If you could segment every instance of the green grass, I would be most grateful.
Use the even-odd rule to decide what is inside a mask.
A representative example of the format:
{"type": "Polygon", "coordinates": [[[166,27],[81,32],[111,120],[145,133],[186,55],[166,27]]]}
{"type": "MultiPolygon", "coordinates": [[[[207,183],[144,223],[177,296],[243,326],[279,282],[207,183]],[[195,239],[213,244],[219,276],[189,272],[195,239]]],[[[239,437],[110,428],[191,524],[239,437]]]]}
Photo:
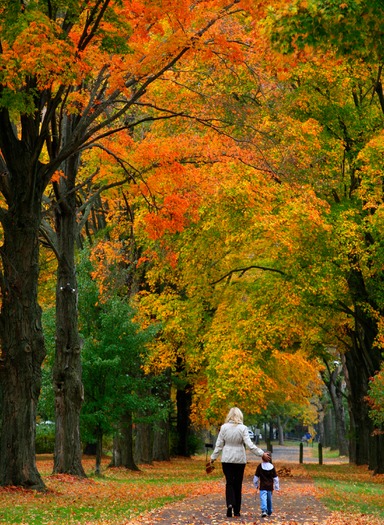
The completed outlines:
{"type": "Polygon", "coordinates": [[[321,489],[322,495],[322,500],[329,509],[335,511],[375,515],[384,519],[384,476],[372,476],[372,473],[365,467],[357,467],[349,464],[337,465],[318,465],[306,464],[304,467],[316,484],[321,489]]]}
{"type": "MultiPolygon", "coordinates": [[[[323,459],[336,459],[340,457],[339,452],[336,448],[336,450],[332,450],[329,448],[323,447],[322,451],[323,455],[323,459]]],[[[313,447],[309,446],[312,451],[312,457],[318,458],[319,454],[319,448],[317,443],[313,445],[313,447]]]]}
{"type": "Polygon", "coordinates": [[[149,502],[123,502],[119,505],[109,505],[107,500],[102,507],[96,503],[87,505],[67,504],[67,506],[61,506],[57,503],[52,505],[48,503],[43,509],[38,505],[32,503],[16,505],[8,508],[2,508],[0,511],[0,523],[9,525],[13,524],[32,525],[50,525],[54,523],[58,525],[71,525],[101,523],[122,523],[124,519],[128,519],[133,516],[156,508],[159,508],[168,503],[176,501],[181,497],[160,497],[149,502]]]}

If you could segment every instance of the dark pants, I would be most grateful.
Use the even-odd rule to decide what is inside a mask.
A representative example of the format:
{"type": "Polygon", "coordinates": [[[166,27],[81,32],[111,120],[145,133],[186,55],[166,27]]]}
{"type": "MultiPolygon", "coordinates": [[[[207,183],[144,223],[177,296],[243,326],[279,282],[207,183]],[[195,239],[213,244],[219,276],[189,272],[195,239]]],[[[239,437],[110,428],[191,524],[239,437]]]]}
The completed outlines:
{"type": "Polygon", "coordinates": [[[240,514],[241,507],[242,493],[242,485],[245,467],[245,464],[229,463],[222,463],[222,467],[226,480],[226,502],[227,506],[232,505],[235,514],[240,514]]]}

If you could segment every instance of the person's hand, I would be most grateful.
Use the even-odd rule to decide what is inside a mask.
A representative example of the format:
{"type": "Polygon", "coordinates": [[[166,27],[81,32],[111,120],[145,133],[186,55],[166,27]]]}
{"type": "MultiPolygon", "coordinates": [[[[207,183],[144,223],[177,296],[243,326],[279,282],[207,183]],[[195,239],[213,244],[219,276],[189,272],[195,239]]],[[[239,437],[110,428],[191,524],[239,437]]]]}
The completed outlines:
{"type": "Polygon", "coordinates": [[[270,462],[271,460],[271,452],[267,451],[263,453],[262,459],[263,461],[270,462]]]}

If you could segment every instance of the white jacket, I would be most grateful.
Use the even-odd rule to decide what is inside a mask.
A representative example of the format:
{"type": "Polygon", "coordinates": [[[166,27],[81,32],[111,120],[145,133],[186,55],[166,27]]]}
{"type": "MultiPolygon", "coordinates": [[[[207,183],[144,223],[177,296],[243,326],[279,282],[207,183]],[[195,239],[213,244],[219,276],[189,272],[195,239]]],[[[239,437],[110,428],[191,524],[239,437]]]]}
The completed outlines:
{"type": "Polygon", "coordinates": [[[233,463],[246,464],[246,453],[245,444],[255,455],[262,456],[264,452],[253,443],[249,437],[248,429],[245,425],[229,422],[222,425],[217,439],[215,448],[210,458],[212,461],[216,459],[221,451],[222,451],[221,463],[233,463]]]}

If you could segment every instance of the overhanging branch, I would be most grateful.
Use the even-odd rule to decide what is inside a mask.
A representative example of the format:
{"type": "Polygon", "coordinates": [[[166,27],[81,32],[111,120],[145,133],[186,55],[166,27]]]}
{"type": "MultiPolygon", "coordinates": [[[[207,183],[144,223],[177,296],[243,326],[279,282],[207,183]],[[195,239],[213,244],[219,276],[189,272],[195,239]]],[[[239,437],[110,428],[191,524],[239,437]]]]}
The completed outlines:
{"type": "Polygon", "coordinates": [[[257,265],[250,265],[250,266],[242,268],[234,269],[230,271],[226,274],[217,280],[209,284],[214,285],[226,279],[236,273],[239,273],[241,278],[247,271],[248,271],[252,269],[258,269],[275,273],[285,276],[287,274],[283,271],[278,269],[257,265]]]}

